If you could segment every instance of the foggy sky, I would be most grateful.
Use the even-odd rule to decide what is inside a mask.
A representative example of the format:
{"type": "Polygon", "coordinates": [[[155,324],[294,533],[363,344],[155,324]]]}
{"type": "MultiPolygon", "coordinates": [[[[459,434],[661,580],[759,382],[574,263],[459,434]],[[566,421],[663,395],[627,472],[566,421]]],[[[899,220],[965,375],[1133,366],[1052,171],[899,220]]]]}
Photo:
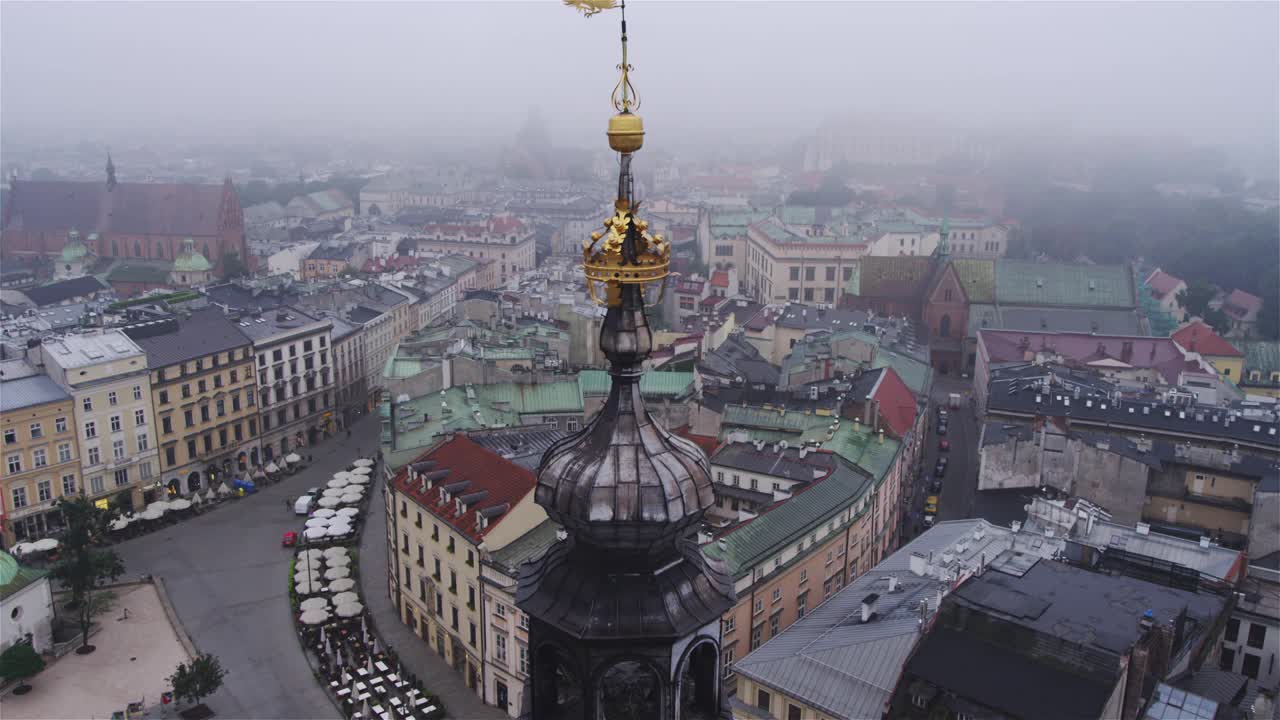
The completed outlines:
{"type": "MultiPolygon", "coordinates": [[[[634,79],[652,140],[682,136],[743,140],[768,133],[804,135],[832,116],[891,118],[904,114],[965,128],[1046,127],[1061,131],[1180,136],[1215,143],[1274,143],[1280,124],[1280,4],[1166,3],[700,3],[633,0],[629,12],[634,79]]],[[[89,140],[132,139],[153,132],[225,139],[255,134],[349,138],[511,137],[531,106],[539,106],[558,144],[595,145],[603,128],[618,61],[616,12],[586,19],[553,0],[517,3],[302,3],[55,3],[0,2],[0,130],[17,135],[56,132],[89,140]]]]}

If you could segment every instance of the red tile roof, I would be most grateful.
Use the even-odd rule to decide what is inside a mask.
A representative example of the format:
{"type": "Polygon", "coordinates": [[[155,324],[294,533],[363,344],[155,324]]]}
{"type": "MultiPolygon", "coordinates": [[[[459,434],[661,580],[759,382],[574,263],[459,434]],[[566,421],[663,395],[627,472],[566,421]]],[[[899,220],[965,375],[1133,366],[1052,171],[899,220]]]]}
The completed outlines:
{"type": "Polygon", "coordinates": [[[986,348],[990,363],[1022,362],[1042,351],[1060,355],[1066,365],[1079,367],[1105,359],[1116,360],[1135,368],[1150,368],[1159,372],[1166,383],[1177,383],[1180,374],[1185,371],[1201,371],[1197,365],[1187,360],[1181,347],[1170,338],[1137,336],[1114,336],[1085,333],[1064,333],[982,329],[978,331],[980,341],[986,348]]]}
{"type": "Polygon", "coordinates": [[[716,271],[712,273],[710,280],[712,286],[715,287],[727,288],[729,285],[729,276],[727,271],[716,271]]]}
{"type": "Polygon", "coordinates": [[[1177,288],[1178,284],[1183,284],[1182,280],[1159,269],[1155,269],[1147,278],[1146,283],[1151,289],[1154,296],[1158,299],[1162,299],[1177,288]]]}
{"type": "Polygon", "coordinates": [[[1236,288],[1226,297],[1222,310],[1236,319],[1243,319],[1251,313],[1257,313],[1261,308],[1263,299],[1236,288]]]}
{"type": "Polygon", "coordinates": [[[223,203],[236,201],[235,193],[223,184],[119,183],[109,190],[104,182],[36,181],[19,181],[9,193],[6,221],[28,232],[62,232],[71,227],[78,228],[83,237],[91,232],[141,235],[202,237],[220,234],[224,228],[223,203]]]}
{"type": "Polygon", "coordinates": [[[869,396],[878,402],[880,413],[891,435],[900,439],[914,426],[917,410],[917,401],[912,391],[892,368],[887,366],[869,396]]]}
{"type": "Polygon", "coordinates": [[[686,425],[675,429],[674,433],[696,444],[709,456],[715,453],[720,443],[718,439],[714,436],[708,436],[695,434],[690,431],[690,427],[686,425]]]}
{"type": "Polygon", "coordinates": [[[396,473],[393,482],[396,491],[412,498],[414,502],[461,533],[478,542],[509,513],[511,508],[534,490],[536,479],[534,473],[499,456],[463,435],[457,435],[428,450],[396,473]],[[434,461],[434,465],[428,472],[448,470],[448,475],[432,483],[432,487],[423,492],[421,481],[411,479],[411,467],[421,461],[434,461]],[[480,530],[479,515],[489,515],[487,527],[480,530]],[[471,502],[458,514],[456,501],[460,499],[471,502]],[[447,490],[451,497],[446,501],[443,497],[447,490]]]}
{"type": "Polygon", "coordinates": [[[1171,337],[1173,341],[1186,350],[1208,356],[1243,357],[1242,353],[1219,335],[1209,326],[1199,320],[1195,320],[1176,331],[1171,337]]]}

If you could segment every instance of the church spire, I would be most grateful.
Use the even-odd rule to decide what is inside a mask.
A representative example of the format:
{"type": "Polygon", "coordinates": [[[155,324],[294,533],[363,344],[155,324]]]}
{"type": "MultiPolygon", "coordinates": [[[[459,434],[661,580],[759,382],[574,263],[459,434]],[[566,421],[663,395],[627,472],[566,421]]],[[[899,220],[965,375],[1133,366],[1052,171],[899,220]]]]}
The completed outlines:
{"type": "Polygon", "coordinates": [[[115,167],[113,161],[110,151],[108,151],[108,154],[106,166],[106,182],[108,190],[112,190],[116,187],[117,183],[115,167]]]}
{"type": "MultiPolygon", "coordinates": [[[[610,365],[611,392],[599,413],[584,429],[548,448],[540,464],[534,499],[568,536],[521,569],[517,605],[530,616],[531,688],[526,694],[534,719],[567,718],[653,719],[729,717],[720,664],[721,617],[734,603],[733,581],[722,561],[705,556],[692,537],[715,500],[708,460],[696,444],[672,434],[649,414],[640,388],[644,362],[653,346],[646,315],[645,286],[667,280],[671,246],[659,235],[650,235],[632,194],[631,156],[642,148],[644,132],[626,53],[627,34],[624,16],[622,28],[622,62],[607,134],[610,147],[621,155],[614,215],[583,244],[583,267],[591,299],[607,309],[598,342],[610,365]]],[[[565,0],[590,15],[613,7],[611,0],[565,0]]]]}

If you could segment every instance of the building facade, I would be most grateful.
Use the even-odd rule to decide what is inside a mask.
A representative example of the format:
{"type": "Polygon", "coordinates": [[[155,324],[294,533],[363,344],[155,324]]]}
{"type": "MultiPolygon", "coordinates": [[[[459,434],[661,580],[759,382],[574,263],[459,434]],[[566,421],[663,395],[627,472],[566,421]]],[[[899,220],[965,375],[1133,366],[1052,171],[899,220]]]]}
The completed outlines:
{"type": "Polygon", "coordinates": [[[252,339],[256,362],[259,419],[263,462],[285,457],[297,449],[314,445],[334,429],[334,378],[331,335],[332,323],[329,319],[315,317],[290,306],[282,306],[262,313],[242,315],[238,324],[242,331],[252,339]]]}
{"type": "Polygon", "coordinates": [[[3,362],[4,381],[0,383],[0,422],[2,426],[4,463],[0,468],[0,541],[7,548],[18,542],[37,540],[59,531],[64,525],[60,511],[53,506],[59,498],[78,495],[81,488],[81,469],[72,395],[21,359],[3,362]]]}
{"type": "Polygon", "coordinates": [[[423,236],[417,239],[418,253],[431,252],[462,255],[475,259],[494,263],[495,276],[493,280],[499,285],[505,285],[507,281],[522,272],[535,268],[537,264],[535,235],[534,230],[517,218],[509,216],[495,216],[480,224],[429,223],[423,227],[423,236]]]}
{"type": "Polygon", "coordinates": [[[47,339],[39,348],[39,358],[50,378],[72,396],[75,410],[74,421],[79,445],[84,494],[97,501],[113,494],[120,507],[137,509],[163,496],[157,460],[154,408],[146,353],[126,334],[117,328],[47,339]]]}
{"type": "Polygon", "coordinates": [[[259,422],[253,346],[248,336],[241,332],[238,323],[216,308],[200,309],[184,317],[173,317],[132,326],[124,329],[148,355],[159,448],[159,467],[168,497],[183,495],[218,486],[263,464],[259,442],[259,422]]]}

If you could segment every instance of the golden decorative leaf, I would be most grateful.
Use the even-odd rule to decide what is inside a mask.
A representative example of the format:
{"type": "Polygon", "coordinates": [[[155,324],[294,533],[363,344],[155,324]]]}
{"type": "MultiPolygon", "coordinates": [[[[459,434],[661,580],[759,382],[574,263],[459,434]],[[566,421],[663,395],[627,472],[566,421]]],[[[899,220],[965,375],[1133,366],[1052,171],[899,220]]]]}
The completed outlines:
{"type": "Polygon", "coordinates": [[[590,17],[603,11],[613,9],[617,7],[617,0],[563,0],[564,5],[574,8],[582,12],[584,16],[590,17]]]}

